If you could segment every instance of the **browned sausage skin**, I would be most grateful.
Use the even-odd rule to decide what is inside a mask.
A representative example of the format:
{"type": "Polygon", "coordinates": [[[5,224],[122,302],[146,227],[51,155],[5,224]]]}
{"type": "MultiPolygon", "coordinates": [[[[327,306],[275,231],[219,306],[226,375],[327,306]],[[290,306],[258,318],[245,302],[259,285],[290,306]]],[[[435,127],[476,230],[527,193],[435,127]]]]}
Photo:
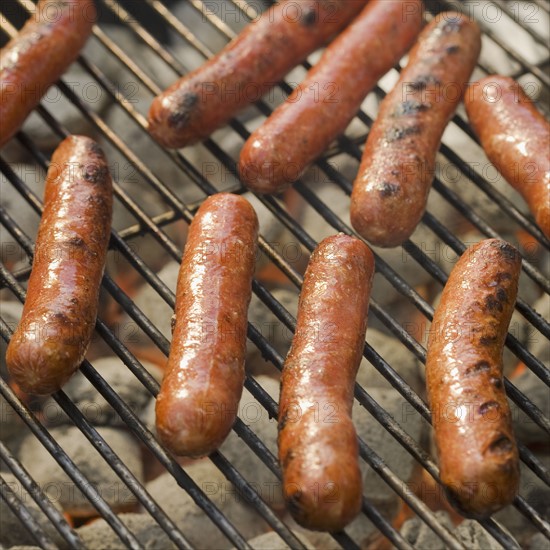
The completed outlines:
{"type": "Polygon", "coordinates": [[[33,108],[37,106],[41,98],[52,84],[59,78],[77,57],[91,32],[96,16],[94,0],[41,0],[36,7],[36,12],[20,31],[0,52],[0,83],[1,89],[0,112],[0,146],[6,143],[20,127],[33,108]]]}
{"type": "Polygon", "coordinates": [[[364,345],[369,299],[374,269],[374,259],[370,250],[361,240],[340,234],[323,240],[312,255],[305,275],[300,297],[295,335],[283,368],[280,399],[278,447],[283,476],[283,491],[289,509],[296,521],[306,528],[327,531],[338,531],[350,522],[361,509],[362,484],[358,461],[358,443],[351,417],[355,379],[364,345]]]}
{"type": "Polygon", "coordinates": [[[172,148],[184,147],[208,137],[214,130],[228,122],[231,117],[246,105],[259,98],[271,88],[290,70],[342,28],[362,9],[367,0],[286,0],[275,5],[247,27],[218,54],[196,70],[183,77],[154,99],[149,112],[149,132],[162,145],[172,148]]]}
{"type": "Polygon", "coordinates": [[[435,313],[430,331],[426,367],[426,381],[439,460],[441,478],[453,503],[466,516],[476,518],[486,517],[512,502],[518,490],[519,478],[518,452],[512,429],[511,415],[503,384],[502,357],[504,343],[516,299],[521,260],[519,252],[508,243],[495,239],[480,242],[468,249],[459,260],[450,275],[435,313]]]}
{"type": "Polygon", "coordinates": [[[227,193],[219,193],[208,198],[199,209],[191,224],[177,283],[176,306],[176,319],[167,368],[156,403],[156,428],[161,441],[175,454],[185,456],[203,456],[215,450],[227,436],[236,418],[238,405],[243,390],[248,306],[250,301],[257,243],[258,221],[252,206],[242,197],[227,193]]]}
{"type": "Polygon", "coordinates": [[[355,180],[351,200],[351,223],[359,234],[376,246],[390,247],[399,245],[411,235],[423,215],[434,174],[436,153],[444,130],[462,97],[479,55],[481,43],[479,26],[464,15],[453,12],[446,12],[439,15],[424,29],[410,54],[408,65],[402,72],[398,83],[381,104],[378,116],[369,133],[358,174],[355,180]]]}
{"type": "Polygon", "coordinates": [[[44,205],[35,248],[34,259],[21,320],[8,346],[6,359],[9,372],[21,389],[30,394],[49,394],[59,389],[80,365],[88,347],[96,321],[100,283],[103,274],[110,233],[112,210],[112,183],[105,156],[99,146],[90,138],[79,136],[70,136],[61,143],[53,155],[46,179],[44,205]]]}
{"type": "Polygon", "coordinates": [[[275,193],[283,190],[299,178],[309,165],[318,158],[334,139],[343,132],[360,107],[362,101],[380,78],[395,65],[412,44],[422,27],[422,2],[418,0],[403,2],[399,0],[371,0],[359,15],[334,41],[325,51],[317,64],[309,72],[306,78],[294,91],[248,139],[240,155],[239,170],[242,181],[254,191],[261,193],[275,193]]]}
{"type": "Polygon", "coordinates": [[[502,174],[507,181],[523,196],[542,231],[550,238],[550,124],[536,108],[518,83],[509,77],[493,75],[472,84],[465,95],[465,104],[469,119],[489,159],[502,174]]]}

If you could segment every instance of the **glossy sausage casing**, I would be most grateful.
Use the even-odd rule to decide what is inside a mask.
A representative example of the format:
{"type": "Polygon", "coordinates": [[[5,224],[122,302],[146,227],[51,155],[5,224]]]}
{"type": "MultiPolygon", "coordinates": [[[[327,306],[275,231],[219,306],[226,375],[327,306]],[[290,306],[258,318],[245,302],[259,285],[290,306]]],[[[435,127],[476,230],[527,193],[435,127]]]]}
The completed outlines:
{"type": "Polygon", "coordinates": [[[17,35],[0,51],[0,85],[1,89],[0,112],[0,146],[6,143],[20,127],[33,108],[37,106],[41,98],[52,84],[59,78],[76,58],[89,36],[96,17],[94,0],[41,0],[37,6],[34,16],[28,21],[17,35]]]}
{"type": "Polygon", "coordinates": [[[489,159],[509,183],[523,196],[542,231],[550,238],[550,124],[536,108],[518,83],[509,77],[493,75],[472,84],[465,97],[465,104],[469,119],[489,159]]]}
{"type": "Polygon", "coordinates": [[[410,55],[407,67],[403,70],[397,84],[381,104],[377,118],[370,131],[352,193],[351,204],[351,222],[357,232],[374,245],[385,247],[397,246],[409,238],[423,215],[434,174],[436,153],[444,130],[462,97],[479,55],[481,43],[479,26],[464,15],[453,12],[445,12],[437,16],[422,32],[410,55]]]}
{"type": "Polygon", "coordinates": [[[453,503],[466,516],[476,518],[486,517],[512,502],[518,490],[519,478],[518,452],[512,428],[511,414],[504,389],[502,363],[503,347],[516,299],[521,260],[519,252],[508,243],[495,239],[480,242],[466,250],[451,272],[433,319],[429,337],[426,368],[426,381],[439,460],[441,478],[453,503]]]}
{"type": "Polygon", "coordinates": [[[208,454],[219,447],[228,434],[235,420],[244,382],[244,363],[246,347],[247,315],[256,255],[258,221],[252,206],[242,197],[227,193],[219,193],[208,198],[199,209],[191,224],[177,283],[176,306],[176,319],[167,368],[156,403],[156,428],[161,441],[176,455],[199,456],[208,454]]]}
{"type": "Polygon", "coordinates": [[[286,73],[318,48],[343,27],[362,9],[367,0],[286,0],[275,5],[248,26],[218,54],[196,70],[183,77],[154,99],[149,112],[149,132],[162,145],[172,148],[184,147],[206,138],[215,130],[226,123],[240,109],[258,99],[284,77],[286,73]]]}
{"type": "Polygon", "coordinates": [[[381,77],[395,65],[412,44],[422,27],[422,2],[418,0],[404,2],[392,0],[371,0],[359,15],[328,47],[319,61],[309,72],[306,78],[287,99],[248,139],[240,155],[239,170],[242,181],[254,191],[262,193],[275,193],[283,190],[299,178],[309,165],[318,158],[334,139],[343,132],[357,112],[366,95],[381,77]]]}
{"type": "Polygon", "coordinates": [[[43,212],[36,241],[32,271],[28,282],[27,293],[21,320],[8,345],[6,358],[8,369],[15,382],[27,393],[43,395],[56,391],[67,381],[83,360],[94,329],[97,313],[99,292],[110,235],[112,211],[112,183],[106,159],[100,147],[90,138],[79,136],[70,136],[61,143],[52,157],[46,180],[43,212]]]}
{"type": "Polygon", "coordinates": [[[358,443],[351,417],[355,379],[364,345],[369,299],[374,269],[374,259],[370,250],[361,240],[340,234],[323,240],[312,255],[305,275],[300,297],[295,335],[282,372],[279,417],[278,449],[283,475],[283,489],[288,508],[298,523],[309,529],[328,531],[339,531],[355,517],[361,508],[362,484],[358,461],[358,443]]]}

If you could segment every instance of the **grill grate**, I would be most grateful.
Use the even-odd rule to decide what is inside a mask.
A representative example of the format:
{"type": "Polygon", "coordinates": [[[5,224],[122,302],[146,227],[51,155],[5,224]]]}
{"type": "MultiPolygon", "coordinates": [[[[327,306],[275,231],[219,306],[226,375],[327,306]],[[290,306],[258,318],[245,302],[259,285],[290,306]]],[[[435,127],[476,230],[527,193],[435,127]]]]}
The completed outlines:
{"type": "MultiPolygon", "coordinates": [[[[174,307],[174,294],[128,242],[149,235],[166,255],[179,263],[182,248],[165,230],[180,219],[189,224],[201,200],[184,202],[166,181],[162,181],[105,120],[62,79],[56,86],[101,137],[118,151],[163,201],[165,211],[153,217],[147,213],[125,187],[115,183],[115,195],[122,206],[134,217],[135,223],[112,233],[111,246],[170,307],[174,307]]],[[[115,410],[133,433],[237,548],[249,548],[237,525],[232,524],[177,462],[158,443],[150,431],[88,361],[83,362],[82,373],[115,410]]],[[[0,379],[0,393],[129,548],[140,548],[138,540],[100,496],[94,493],[84,475],[42,425],[35,411],[22,403],[6,382],[0,379]]],[[[192,548],[191,544],[64,392],[60,390],[53,397],[178,548],[192,548]]],[[[360,441],[360,455],[449,548],[464,547],[419,497],[407,489],[406,480],[401,480],[367,442],[360,441]]],[[[534,238],[545,249],[550,251],[550,240],[486,179],[470,168],[461,155],[444,144],[439,152],[501,209],[503,214],[534,238]]],[[[438,470],[434,459],[363,387],[356,385],[355,398],[439,484],[438,470]]],[[[292,549],[305,546],[220,451],[209,458],[260,515],[292,549]]],[[[0,458],[28,491],[71,548],[84,548],[82,542],[7,447],[0,443],[0,458]]],[[[178,76],[190,70],[116,0],[101,0],[100,7],[117,19],[178,76]]],[[[359,161],[365,136],[373,120],[363,111],[356,117],[365,128],[361,135],[340,137],[338,144],[316,163],[316,168],[347,195],[351,193],[351,182],[328,161],[341,153],[359,161]]],[[[109,275],[104,275],[103,288],[165,356],[170,342],[109,275]]],[[[91,59],[81,56],[78,62],[86,72],[125,113],[130,123],[145,132],[146,118],[91,59]]],[[[365,344],[364,356],[428,423],[431,415],[425,402],[372,346],[365,344]]],[[[97,333],[154,397],[158,391],[158,383],[118,337],[101,319],[96,324],[97,333]]],[[[94,27],[94,39],[153,96],[161,91],[153,79],[100,26],[94,27]]],[[[430,321],[434,311],[426,299],[378,255],[375,269],[423,317],[430,321]]],[[[211,57],[214,51],[158,0],[145,0],[146,6],[203,58],[211,57]]],[[[369,310],[416,358],[425,363],[425,349],[374,296],[369,310]]],[[[259,197],[260,201],[292,235],[305,250],[312,251],[317,242],[276,197],[259,197]]],[[[549,93],[548,58],[536,66],[484,25],[484,33],[521,67],[515,77],[527,74],[534,76],[545,92],[549,93]]],[[[188,158],[185,152],[163,152],[167,161],[177,166],[186,185],[194,185],[203,196],[220,191],[188,158]]],[[[490,225],[438,177],[432,187],[485,237],[499,236],[490,225]]],[[[354,233],[306,182],[295,184],[296,193],[336,231],[354,233]]],[[[54,547],[26,507],[1,479],[2,496],[43,548],[54,547]]],[[[276,458],[250,427],[239,418],[234,429],[241,439],[279,479],[280,473],[276,458]]],[[[363,499],[362,512],[397,548],[412,547],[369,500],[368,493],[363,499]]],[[[292,332],[296,320],[262,283],[255,279],[252,291],[282,324],[292,332]]],[[[444,285],[446,273],[413,239],[403,244],[403,252],[429,273],[431,278],[444,285]]],[[[510,333],[506,345],[544,384],[550,385],[550,374],[540,359],[534,356],[510,333]]],[[[506,393],[531,420],[550,434],[550,420],[507,379],[506,393]]],[[[421,223],[457,254],[464,252],[465,244],[431,212],[426,213],[421,223]]],[[[203,19],[203,25],[212,27],[226,41],[236,36],[234,30],[201,0],[189,0],[189,4],[203,19]]],[[[302,274],[265,238],[260,238],[260,250],[299,289],[302,274]]],[[[16,214],[0,207],[0,222],[31,259],[34,244],[21,228],[16,214]]],[[[38,214],[41,210],[41,201],[0,155],[0,168],[8,181],[38,214]]],[[[248,336],[267,360],[280,370],[284,359],[258,329],[249,323],[248,336]]],[[[23,302],[25,293],[21,283],[28,277],[29,267],[13,273],[2,265],[0,275],[5,290],[23,302]]],[[[228,174],[236,175],[235,159],[213,137],[202,145],[228,174]]],[[[523,298],[518,300],[517,309],[540,335],[550,338],[550,326],[523,298]]],[[[246,387],[272,418],[277,416],[277,404],[254,378],[247,374],[246,387]]],[[[521,496],[516,497],[515,508],[550,539],[549,523],[521,496]]],[[[39,167],[46,169],[49,161],[31,136],[20,131],[15,138],[39,167]]],[[[520,459],[539,478],[550,486],[550,474],[530,450],[520,444],[520,459]]],[[[502,526],[492,518],[480,523],[505,548],[519,547],[502,526]]],[[[55,135],[62,138],[70,133],[43,103],[36,111],[55,135]]],[[[550,295],[550,283],[536,266],[524,259],[523,273],[550,295]]],[[[461,3],[427,0],[428,17],[447,9],[463,8],[461,3]]],[[[257,3],[233,0],[232,5],[244,17],[255,17],[257,3]]],[[[333,534],[336,543],[345,548],[359,548],[359,544],[346,533],[333,534]]],[[[249,134],[245,123],[234,119],[230,125],[238,139],[245,140],[249,134]]],[[[464,117],[457,113],[452,123],[475,139],[464,117]]],[[[545,45],[545,39],[527,25],[521,25],[537,43],[545,45]]],[[[8,342],[12,329],[0,318],[0,335],[8,342]]],[[[268,116],[272,106],[262,100],[255,104],[260,114],[268,116]]],[[[3,31],[11,37],[18,31],[3,16],[3,31]]],[[[17,5],[31,12],[35,5],[29,0],[16,0],[17,5]]],[[[496,0],[491,3],[513,17],[507,4],[496,0]]],[[[549,2],[538,0],[534,4],[548,14],[549,2]]],[[[286,81],[278,86],[287,95],[292,89],[286,81]]],[[[245,191],[236,181],[229,190],[240,193],[245,191]]],[[[385,93],[379,86],[373,92],[379,100],[385,93]]],[[[479,65],[484,72],[495,72],[489,67],[479,65]]]]}

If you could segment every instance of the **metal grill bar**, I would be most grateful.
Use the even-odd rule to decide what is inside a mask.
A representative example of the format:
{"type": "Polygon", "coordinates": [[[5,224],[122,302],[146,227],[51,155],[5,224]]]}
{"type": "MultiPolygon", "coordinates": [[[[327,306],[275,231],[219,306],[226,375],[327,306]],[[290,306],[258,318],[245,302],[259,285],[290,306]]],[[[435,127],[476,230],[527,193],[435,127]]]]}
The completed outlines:
{"type": "Polygon", "coordinates": [[[55,550],[56,546],[46,534],[42,528],[28,510],[1,475],[0,476],[0,495],[10,508],[17,516],[39,545],[46,550],[55,550]]]}
{"type": "MultiPolygon", "coordinates": [[[[123,141],[64,84],[60,83],[59,88],[105,138],[137,167],[138,171],[172,210],[153,218],[146,215],[123,190],[117,188],[117,197],[141,224],[112,235],[111,246],[119,250],[144,280],[154,288],[164,301],[173,307],[174,295],[159,278],[125,242],[131,236],[150,233],[176,262],[181,258],[179,249],[161,228],[178,219],[190,222],[194,208],[185,205],[137,158],[123,141]]],[[[181,478],[180,467],[174,463],[116,394],[89,364],[84,364],[82,371],[125,421],[131,429],[149,448],[188,492],[194,491],[181,478]]],[[[356,398],[439,483],[438,470],[431,458],[361,387],[356,386],[356,398]]],[[[479,175],[466,173],[467,164],[444,145],[440,151],[487,195],[493,197],[503,211],[547,248],[549,243],[536,226],[479,175]]],[[[168,353],[168,341],[120,288],[107,276],[103,286],[163,353],[168,353]]],[[[364,355],[425,419],[430,417],[426,404],[370,346],[366,345],[364,355]]],[[[162,59],[180,75],[188,71],[114,0],[102,1],[162,59]]],[[[106,326],[100,320],[96,330],[154,396],[159,385],[106,326]]],[[[377,257],[377,270],[429,320],[433,311],[426,301],[381,259],[377,257]]],[[[371,311],[421,361],[425,360],[425,349],[410,335],[375,300],[371,300],[371,311]]],[[[268,197],[260,200],[298,240],[310,252],[316,244],[276,198],[268,197]]],[[[99,28],[95,26],[94,35],[110,53],[128,67],[153,94],[159,91],[152,80],[99,28]]],[[[97,67],[81,57],[80,63],[126,112],[133,121],[145,131],[145,119],[125,102],[112,84],[97,67]]],[[[234,430],[272,472],[281,477],[276,460],[258,437],[239,419],[234,430]]],[[[181,36],[206,58],[213,54],[157,0],[146,1],[181,36]]],[[[299,183],[296,187],[304,199],[335,229],[352,232],[305,184],[299,183]]],[[[189,180],[208,195],[218,191],[181,153],[167,153],[167,157],[177,164],[189,180]]],[[[284,325],[293,330],[295,320],[260,283],[255,280],[254,293],[284,325]]],[[[487,236],[493,230],[438,180],[436,190],[487,236]]],[[[399,549],[411,547],[366,499],[362,510],[399,549]]],[[[412,242],[404,244],[404,250],[436,280],[443,284],[446,277],[439,267],[412,242]]],[[[548,429],[548,421],[529,400],[507,381],[507,393],[541,428],[548,429]]],[[[260,248],[298,289],[302,277],[262,238],[260,248]]],[[[462,252],[465,246],[431,214],[427,212],[422,221],[456,252],[462,252]]],[[[548,375],[543,365],[516,341],[508,338],[508,346],[534,372],[547,383],[548,375]]],[[[253,326],[249,324],[249,337],[277,368],[282,368],[282,358],[253,326]]],[[[517,497],[515,507],[540,530],[548,535],[548,523],[521,497],[517,497]]],[[[403,484],[389,470],[382,459],[362,443],[362,454],[369,464],[376,462],[387,484],[403,484]]],[[[273,417],[277,412],[276,404],[250,375],[245,385],[273,417]]],[[[213,455],[213,461],[233,483],[245,490],[252,489],[224,457],[213,455]]],[[[230,39],[235,34],[222,20],[205,12],[203,2],[193,0],[192,5],[223,35],[230,39]]],[[[517,309],[543,334],[548,334],[549,325],[520,299],[517,309]]],[[[521,459],[542,479],[548,483],[549,474],[529,450],[520,446],[521,459]]],[[[434,515],[422,509],[423,504],[402,494],[403,500],[417,510],[419,516],[437,532],[441,530],[434,515]]],[[[230,171],[235,172],[234,162],[213,140],[206,140],[205,147],[230,171]]],[[[495,521],[490,520],[483,525],[504,547],[511,548],[516,545],[495,521]]],[[[351,184],[322,159],[317,164],[332,180],[349,194],[351,184]]],[[[24,132],[17,137],[43,168],[49,163],[24,132]]],[[[365,139],[344,137],[339,140],[340,149],[359,159],[361,152],[356,145],[365,139]]],[[[0,208],[0,220],[20,244],[27,238],[0,208]]],[[[38,213],[40,202],[28,189],[14,181],[18,177],[7,177],[38,213]]],[[[60,137],[67,133],[45,108],[37,111],[60,137]]],[[[526,273],[548,292],[548,283],[536,268],[527,264],[526,273]]],[[[296,541],[275,519],[276,531],[294,548],[296,541]]],[[[243,140],[249,136],[246,128],[237,121],[230,125],[243,140]]],[[[344,533],[334,537],[345,548],[357,547],[344,533]]],[[[457,116],[453,122],[472,136],[469,125],[457,116]]],[[[250,13],[250,6],[242,0],[232,0],[243,12],[250,13]]],[[[268,115],[272,109],[260,101],[256,106],[262,114],[268,115]]],[[[452,547],[457,544],[453,536],[442,531],[444,540],[452,547]]],[[[361,111],[357,116],[369,128],[373,121],[361,111]]],[[[194,498],[208,507],[209,500],[197,493],[194,498]]],[[[13,276],[11,282],[4,280],[4,284],[17,294],[13,276]]],[[[217,525],[226,518],[208,514],[217,525]]],[[[27,269],[16,274],[23,280],[29,274],[27,269]]],[[[18,0],[21,5],[32,8],[30,0],[18,0]]],[[[291,87],[283,81],[280,87],[288,93],[291,87]]],[[[376,95],[383,98],[384,92],[377,87],[376,95]]],[[[548,11],[548,6],[540,0],[536,2],[548,11]]],[[[523,70],[531,70],[531,65],[523,64],[523,70]]],[[[239,547],[246,543],[237,536],[239,547]]],[[[3,323],[2,337],[8,337],[3,323]]]]}
{"type": "Polygon", "coordinates": [[[76,550],[84,550],[83,544],[76,532],[72,529],[61,514],[52,504],[26,470],[20,463],[10,452],[3,442],[0,442],[0,458],[8,467],[25,489],[38,505],[70,547],[76,550]]]}

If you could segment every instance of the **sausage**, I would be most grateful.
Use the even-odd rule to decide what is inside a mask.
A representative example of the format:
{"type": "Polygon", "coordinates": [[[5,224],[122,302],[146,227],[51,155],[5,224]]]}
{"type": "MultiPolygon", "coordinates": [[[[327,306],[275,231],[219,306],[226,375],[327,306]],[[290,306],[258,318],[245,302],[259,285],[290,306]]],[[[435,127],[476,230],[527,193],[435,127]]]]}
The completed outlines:
{"type": "Polygon", "coordinates": [[[248,26],[218,54],[199,68],[180,79],[153,100],[149,113],[149,132],[160,144],[170,148],[185,147],[206,138],[215,130],[226,123],[244,106],[258,100],[293,68],[348,23],[364,6],[367,0],[286,0],[275,5],[248,26]]]}
{"type": "Polygon", "coordinates": [[[518,452],[512,429],[511,415],[503,384],[503,347],[516,299],[521,262],[520,253],[509,244],[497,239],[489,239],[474,245],[464,253],[452,270],[435,313],[429,335],[426,368],[426,381],[439,460],[441,479],[452,502],[463,515],[478,519],[486,517],[512,502],[518,490],[519,480],[518,452]]]}
{"type": "Polygon", "coordinates": [[[414,0],[410,2],[397,2],[393,0],[371,0],[356,19],[343,31],[325,51],[319,61],[309,72],[306,78],[293,92],[249,138],[245,144],[240,156],[239,171],[242,181],[253,191],[261,193],[275,193],[280,192],[297,180],[314,160],[319,157],[334,139],[344,131],[356,113],[365,97],[381,77],[395,65],[412,44],[422,28],[422,0],[414,0]]]}
{"type": "Polygon", "coordinates": [[[378,116],[369,133],[358,174],[355,180],[351,198],[351,222],[356,231],[373,245],[384,247],[397,246],[410,237],[425,211],[428,194],[433,180],[436,154],[445,128],[460,101],[479,55],[481,43],[479,26],[464,15],[453,12],[445,12],[436,17],[423,31],[410,54],[408,65],[402,72],[397,84],[380,105],[378,116]]]}
{"type": "Polygon", "coordinates": [[[250,301],[257,243],[258,222],[254,209],[244,198],[228,193],[219,193],[208,198],[200,207],[191,224],[178,278],[175,311],[176,318],[166,372],[156,402],[156,426],[158,435],[166,447],[177,455],[198,457],[208,454],[217,449],[229,433],[236,417],[245,377],[244,364],[246,348],[247,312],[250,301]]]}
{"type": "Polygon", "coordinates": [[[368,246],[356,238],[340,234],[323,240],[312,255],[305,275],[299,302],[295,335],[282,371],[278,429],[278,453],[283,475],[283,492],[288,508],[296,521],[308,529],[327,531],[340,531],[355,517],[361,508],[362,494],[362,480],[358,462],[358,443],[351,417],[355,379],[364,346],[369,300],[374,269],[374,258],[368,246]]]}
{"type": "Polygon", "coordinates": [[[509,183],[523,196],[542,231],[550,238],[550,124],[536,108],[517,82],[508,77],[493,75],[485,78],[471,85],[465,97],[465,103],[468,116],[474,130],[479,137],[481,144],[489,159],[509,183]]]}
{"type": "Polygon", "coordinates": [[[56,391],[67,381],[83,360],[92,336],[97,314],[100,284],[103,274],[110,235],[113,202],[111,178],[103,151],[92,139],[81,136],[70,136],[59,145],[52,157],[45,184],[44,206],[35,246],[34,258],[21,320],[11,339],[6,356],[7,367],[12,377],[22,390],[30,394],[45,395],[56,391]]]}
{"type": "Polygon", "coordinates": [[[0,82],[1,90],[0,113],[0,146],[4,145],[17,131],[51,85],[56,82],[78,55],[90,34],[96,18],[96,8],[93,0],[41,0],[37,5],[35,13],[26,23],[16,37],[12,38],[0,53],[0,82]]]}

